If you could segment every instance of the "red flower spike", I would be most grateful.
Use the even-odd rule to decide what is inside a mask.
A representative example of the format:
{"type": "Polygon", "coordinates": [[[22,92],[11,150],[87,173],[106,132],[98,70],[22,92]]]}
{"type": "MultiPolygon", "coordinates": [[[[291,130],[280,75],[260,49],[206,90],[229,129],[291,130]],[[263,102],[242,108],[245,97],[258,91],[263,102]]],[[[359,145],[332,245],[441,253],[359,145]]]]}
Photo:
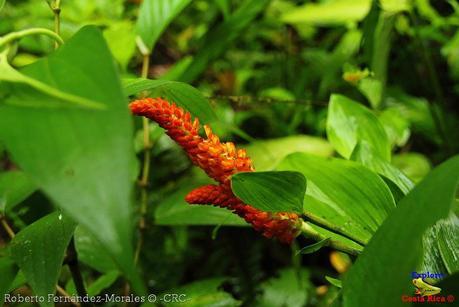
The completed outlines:
{"type": "Polygon", "coordinates": [[[218,136],[214,134],[209,126],[203,125],[207,139],[199,135],[199,119],[191,120],[191,115],[183,109],[160,98],[147,98],[139,100],[133,101],[129,106],[133,114],[146,117],[156,122],[165,129],[167,134],[185,150],[193,163],[199,166],[212,178],[221,184],[219,185],[207,185],[191,191],[186,197],[186,201],[191,204],[211,204],[231,210],[243,218],[266,237],[271,238],[277,238],[282,242],[290,244],[299,233],[300,220],[297,214],[291,213],[270,213],[262,211],[245,204],[232,193],[230,185],[230,179],[233,174],[240,172],[248,172],[254,170],[252,163],[245,150],[236,148],[232,142],[222,143],[218,136]]]}

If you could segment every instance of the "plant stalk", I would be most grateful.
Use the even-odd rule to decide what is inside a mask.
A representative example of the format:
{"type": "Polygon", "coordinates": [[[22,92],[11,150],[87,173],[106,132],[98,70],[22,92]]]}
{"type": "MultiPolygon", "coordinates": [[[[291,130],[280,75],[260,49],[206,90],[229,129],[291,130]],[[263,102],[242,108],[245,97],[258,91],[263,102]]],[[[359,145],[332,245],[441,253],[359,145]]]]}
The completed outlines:
{"type": "MultiPolygon", "coordinates": [[[[75,286],[78,296],[83,297],[88,295],[85,287],[83,278],[81,272],[78,259],[78,255],[75,247],[74,236],[72,238],[67,249],[66,263],[70,270],[75,286]]],[[[83,303],[83,306],[94,306],[90,303],[83,303]]]]}
{"type": "MultiPolygon", "coordinates": [[[[309,238],[311,238],[317,241],[319,241],[329,238],[314,230],[311,226],[306,223],[307,222],[302,221],[301,230],[303,234],[304,235],[309,238]]],[[[330,239],[328,242],[328,246],[329,246],[337,250],[353,255],[358,255],[362,252],[361,251],[345,245],[340,242],[339,241],[330,239]]]]}
{"type": "MultiPolygon", "coordinates": [[[[140,253],[143,243],[143,239],[144,233],[146,226],[145,216],[147,212],[148,206],[148,181],[150,172],[151,149],[152,145],[150,139],[149,122],[147,118],[143,117],[142,119],[143,127],[143,137],[144,149],[143,147],[144,154],[142,172],[141,178],[139,181],[139,185],[141,189],[141,194],[140,211],[139,209],[140,216],[138,228],[139,228],[139,236],[135,253],[135,262],[137,265],[139,258],[140,253]]],[[[150,54],[146,52],[143,56],[141,76],[143,78],[148,78],[149,65],[150,59],[150,54]]]]}

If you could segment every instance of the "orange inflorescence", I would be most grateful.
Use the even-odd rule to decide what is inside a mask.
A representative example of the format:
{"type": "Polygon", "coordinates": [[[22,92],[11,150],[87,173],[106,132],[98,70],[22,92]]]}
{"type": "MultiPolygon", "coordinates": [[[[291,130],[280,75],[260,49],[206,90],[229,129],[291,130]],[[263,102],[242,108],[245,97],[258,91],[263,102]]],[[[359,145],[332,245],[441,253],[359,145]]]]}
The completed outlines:
{"type": "Polygon", "coordinates": [[[245,150],[236,148],[234,144],[230,142],[222,143],[218,137],[211,130],[209,126],[203,125],[207,138],[203,138],[199,134],[200,125],[196,117],[193,122],[190,114],[179,107],[160,98],[146,98],[134,101],[130,105],[130,109],[134,114],[146,117],[153,120],[166,130],[166,133],[186,151],[192,162],[200,167],[212,178],[220,183],[220,185],[207,185],[191,191],[186,197],[186,201],[191,204],[211,204],[229,209],[243,218],[266,237],[270,238],[274,237],[285,243],[290,243],[299,233],[298,227],[299,219],[297,215],[292,213],[270,213],[262,211],[245,204],[232,193],[230,185],[230,179],[232,175],[238,172],[254,171],[252,163],[245,150]]]}

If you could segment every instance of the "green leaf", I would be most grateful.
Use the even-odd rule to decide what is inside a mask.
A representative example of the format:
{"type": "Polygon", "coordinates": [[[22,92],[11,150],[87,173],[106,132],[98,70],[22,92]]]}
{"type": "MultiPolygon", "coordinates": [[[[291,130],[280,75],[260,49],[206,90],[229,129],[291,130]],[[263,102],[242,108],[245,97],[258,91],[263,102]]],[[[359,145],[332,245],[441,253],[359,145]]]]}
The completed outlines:
{"type": "Polygon", "coordinates": [[[373,171],[387,178],[397,185],[398,188],[405,194],[406,194],[412,189],[414,185],[410,179],[403,173],[398,169],[392,165],[388,162],[379,157],[377,153],[373,151],[372,147],[368,143],[364,142],[359,142],[355,148],[350,158],[355,161],[359,162],[373,171]]]}
{"type": "Polygon", "coordinates": [[[321,241],[327,239],[330,246],[338,246],[342,247],[342,250],[347,252],[351,254],[357,254],[363,250],[363,246],[353,240],[352,240],[347,237],[331,231],[327,229],[307,221],[302,224],[302,229],[308,231],[305,233],[303,233],[305,237],[314,239],[317,241],[321,241]]]}
{"type": "Polygon", "coordinates": [[[459,263],[458,259],[459,253],[459,218],[454,213],[450,213],[448,218],[440,220],[424,234],[423,241],[423,245],[429,247],[424,250],[424,257],[422,267],[422,271],[439,272],[445,272],[450,274],[459,271],[459,263]]]}
{"type": "MultiPolygon", "coordinates": [[[[63,46],[46,58],[40,60],[24,69],[23,73],[36,79],[77,96],[104,102],[105,110],[95,110],[71,108],[53,109],[6,105],[0,105],[0,138],[16,163],[63,211],[91,232],[109,252],[127,277],[133,282],[133,289],[141,293],[143,289],[133,261],[131,205],[130,207],[134,154],[132,140],[132,123],[113,60],[100,32],[95,26],[85,26],[63,46]]],[[[20,96],[24,87],[17,87],[12,94],[20,96]]],[[[30,94],[25,102],[32,104],[36,96],[30,94]]]]}
{"type": "Polygon", "coordinates": [[[104,30],[103,34],[112,53],[114,58],[120,63],[122,69],[126,70],[128,64],[131,59],[135,53],[136,50],[135,35],[132,22],[128,21],[121,21],[119,22],[110,23],[108,28],[104,30]]]}
{"type": "Polygon", "coordinates": [[[358,87],[359,90],[368,100],[373,109],[377,109],[381,103],[383,87],[381,81],[375,79],[370,77],[368,77],[363,79],[359,82],[358,87]]]}
{"type": "Polygon", "coordinates": [[[394,155],[392,159],[392,164],[399,169],[408,176],[411,180],[415,182],[415,183],[420,181],[430,172],[431,168],[431,164],[429,160],[423,155],[419,153],[413,152],[409,152],[407,153],[403,153],[398,155],[394,155]]]}
{"type": "Polygon", "coordinates": [[[330,238],[326,238],[324,239],[319,241],[313,244],[306,246],[302,248],[298,252],[298,254],[310,254],[315,252],[321,249],[322,247],[327,246],[330,240],[330,238]]]}
{"type": "Polygon", "coordinates": [[[155,211],[155,224],[160,225],[215,225],[238,226],[248,226],[248,224],[241,218],[227,209],[215,207],[208,205],[190,205],[185,200],[185,196],[194,189],[207,184],[211,184],[212,180],[208,178],[206,174],[199,169],[195,168],[192,177],[185,177],[177,183],[178,189],[171,193],[166,193],[167,197],[163,198],[155,211]]]}
{"type": "MultiPolygon", "coordinates": [[[[396,19],[396,15],[391,15],[384,12],[380,12],[380,13],[376,27],[374,30],[373,49],[371,64],[371,69],[374,73],[375,79],[381,82],[381,95],[386,84],[388,63],[391,45],[392,35],[392,30],[396,19]]],[[[380,99],[377,100],[379,106],[380,99]]]]}
{"type": "Polygon", "coordinates": [[[231,296],[232,295],[220,289],[220,286],[224,283],[224,278],[214,278],[210,279],[206,279],[194,282],[169,291],[159,296],[167,298],[165,295],[172,293],[177,293],[183,296],[178,298],[184,300],[180,302],[171,302],[166,305],[169,306],[199,307],[221,306],[222,307],[234,307],[239,306],[242,304],[231,296]]]}
{"type": "Polygon", "coordinates": [[[10,82],[15,83],[24,84],[34,89],[59,100],[61,104],[55,104],[58,106],[75,106],[92,109],[102,109],[104,104],[85,97],[81,97],[62,90],[55,87],[49,84],[40,81],[27,75],[20,72],[15,69],[8,64],[5,58],[0,58],[0,81],[10,82]],[[67,104],[63,104],[62,101],[67,102],[67,104]]]}
{"type": "Polygon", "coordinates": [[[316,223],[333,230],[361,243],[366,243],[395,206],[394,200],[388,187],[380,177],[356,162],[331,158],[327,159],[303,153],[295,153],[286,157],[278,166],[278,170],[289,170],[301,172],[306,178],[308,182],[308,187],[304,203],[303,214],[316,223]]]}
{"type": "Polygon", "coordinates": [[[333,278],[328,276],[325,276],[325,279],[331,284],[336,287],[341,288],[342,288],[342,281],[338,279],[333,278]]]}
{"type": "Polygon", "coordinates": [[[98,271],[103,273],[112,271],[117,270],[116,264],[105,250],[101,244],[86,230],[80,226],[78,226],[75,231],[74,238],[75,243],[75,247],[77,251],[79,261],[84,263],[98,271]]]}
{"type": "Polygon", "coordinates": [[[339,154],[346,158],[350,157],[354,148],[359,141],[364,141],[371,145],[384,161],[390,161],[391,149],[385,130],[376,117],[371,111],[358,103],[352,100],[340,95],[333,94],[330,99],[327,122],[327,135],[329,140],[339,154]]]}
{"type": "Polygon", "coordinates": [[[0,282],[0,307],[3,306],[4,302],[4,298],[5,294],[9,293],[9,290],[13,282],[16,277],[18,272],[18,268],[14,262],[8,257],[4,257],[0,258],[0,277],[1,275],[0,282]]]}
{"type": "Polygon", "coordinates": [[[280,270],[278,278],[272,278],[261,284],[261,289],[264,291],[259,300],[260,300],[256,306],[273,307],[285,306],[294,307],[299,307],[308,305],[310,298],[309,294],[313,287],[310,280],[310,273],[304,269],[296,270],[292,268],[280,270]]]}
{"type": "Polygon", "coordinates": [[[304,195],[306,190],[306,180],[302,174],[294,171],[283,171],[281,172],[271,171],[265,172],[244,172],[233,175],[231,179],[231,186],[235,195],[247,204],[264,211],[273,212],[292,212],[301,213],[304,195]]]}
{"type": "Polygon", "coordinates": [[[406,144],[410,135],[410,130],[409,128],[410,124],[408,120],[404,117],[399,109],[393,108],[388,108],[379,114],[378,118],[383,125],[392,147],[393,146],[402,146],[406,144]]]}
{"type": "Polygon", "coordinates": [[[151,52],[160,36],[167,27],[178,14],[189,4],[191,0],[144,0],[140,7],[137,23],[137,31],[144,44],[148,47],[151,52]]]}
{"type": "Polygon", "coordinates": [[[211,28],[204,36],[199,45],[199,52],[193,59],[183,72],[178,81],[191,82],[195,80],[205,69],[209,67],[209,63],[217,58],[227,50],[230,46],[244,31],[249,24],[254,20],[257,15],[263,11],[270,2],[269,0],[245,0],[237,10],[228,18],[222,23],[214,28],[211,28]]]}
{"type": "MultiPolygon", "coordinates": [[[[67,246],[69,243],[75,228],[75,223],[67,217],[59,212],[55,212],[42,218],[23,229],[17,234],[10,244],[12,258],[18,265],[25,276],[29,285],[30,285],[36,295],[47,297],[47,295],[55,293],[57,283],[67,246]]],[[[45,301],[39,304],[42,306],[53,306],[52,302],[45,301]]]]}
{"type": "Polygon", "coordinates": [[[321,138],[305,135],[295,135],[286,137],[274,139],[256,141],[246,146],[245,148],[249,156],[252,160],[256,170],[261,171],[273,170],[281,160],[289,154],[296,152],[304,152],[326,157],[331,156],[333,152],[333,149],[327,141],[321,138]]]}
{"type": "Polygon", "coordinates": [[[0,173],[0,214],[4,213],[10,210],[15,206],[20,203],[33,193],[37,189],[33,183],[25,173],[21,171],[7,171],[9,172],[0,173]]]}
{"type": "Polygon", "coordinates": [[[115,283],[119,276],[119,272],[117,271],[111,271],[101,276],[90,285],[88,287],[88,295],[91,296],[95,296],[99,294],[104,290],[109,287],[114,283],[115,283]]]}
{"type": "Polygon", "coordinates": [[[370,9],[371,4],[371,0],[364,0],[360,1],[350,0],[337,0],[333,1],[329,1],[321,3],[309,3],[285,13],[281,16],[282,21],[287,23],[300,24],[323,25],[334,25],[345,24],[349,22],[357,22],[361,20],[366,16],[370,9]]]}
{"type": "Polygon", "coordinates": [[[216,120],[216,116],[207,99],[195,88],[185,83],[173,81],[159,80],[154,80],[138,78],[136,79],[124,79],[123,82],[124,91],[127,96],[131,96],[146,91],[150,91],[150,97],[157,97],[159,96],[165,98],[189,111],[193,115],[199,118],[202,123],[209,123],[216,120]]]}
{"type": "MultiPolygon", "coordinates": [[[[455,156],[442,164],[433,171],[402,200],[398,206],[380,227],[350,270],[346,275],[343,285],[344,295],[344,306],[405,306],[400,297],[404,294],[410,293],[411,283],[410,272],[414,271],[422,259],[422,239],[425,231],[441,219],[447,218],[453,207],[454,199],[459,179],[459,156],[455,156]]],[[[423,249],[430,249],[428,245],[423,249]]]]}
{"type": "Polygon", "coordinates": [[[6,2],[6,0],[0,0],[0,12],[2,10],[6,2]]]}

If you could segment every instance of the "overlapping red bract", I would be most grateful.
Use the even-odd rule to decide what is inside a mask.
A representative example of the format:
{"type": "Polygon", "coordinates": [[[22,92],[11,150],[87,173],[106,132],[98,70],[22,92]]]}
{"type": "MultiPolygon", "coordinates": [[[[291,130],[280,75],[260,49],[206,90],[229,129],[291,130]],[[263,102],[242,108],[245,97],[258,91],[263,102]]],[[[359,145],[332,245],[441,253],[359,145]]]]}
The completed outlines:
{"type": "Polygon", "coordinates": [[[262,211],[243,203],[232,192],[230,185],[230,179],[233,174],[240,172],[254,171],[252,163],[245,150],[236,148],[232,142],[222,143],[218,137],[211,130],[209,126],[203,125],[207,138],[199,136],[199,121],[196,117],[193,122],[190,114],[174,104],[160,98],[146,98],[134,101],[129,106],[134,115],[144,116],[156,122],[165,129],[167,134],[185,150],[193,163],[199,166],[212,178],[221,184],[217,185],[209,185],[198,188],[190,192],[186,197],[186,201],[191,204],[211,204],[231,210],[243,218],[266,237],[271,238],[276,238],[285,243],[291,243],[298,234],[299,218],[295,213],[271,213],[262,211]]]}

